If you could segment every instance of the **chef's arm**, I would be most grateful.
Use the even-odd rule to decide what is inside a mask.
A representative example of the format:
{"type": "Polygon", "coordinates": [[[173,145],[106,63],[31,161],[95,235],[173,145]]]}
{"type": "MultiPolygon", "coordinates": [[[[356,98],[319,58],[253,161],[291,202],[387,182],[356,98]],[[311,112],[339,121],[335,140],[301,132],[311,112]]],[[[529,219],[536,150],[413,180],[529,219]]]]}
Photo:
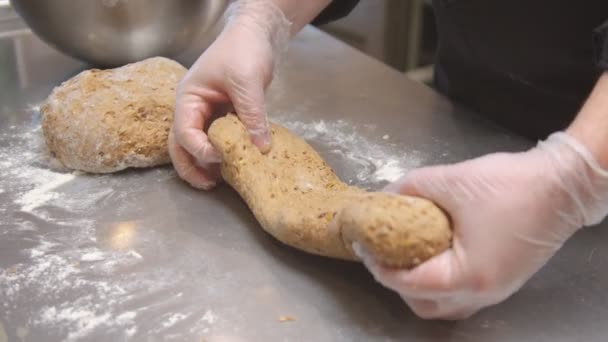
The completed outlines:
{"type": "Polygon", "coordinates": [[[576,118],[567,131],[571,135],[578,139],[582,144],[586,146],[603,169],[608,169],[608,20],[595,29],[592,36],[594,57],[597,68],[604,70],[591,94],[576,118]]]}
{"type": "Polygon", "coordinates": [[[411,270],[397,270],[382,266],[364,251],[360,251],[360,256],[378,281],[397,292],[418,315],[424,318],[458,319],[467,317],[483,307],[503,301],[516,291],[559,250],[566,240],[582,227],[597,224],[605,218],[608,213],[608,71],[602,75],[588,100],[567,132],[557,132],[526,152],[493,154],[451,165],[440,165],[413,170],[386,190],[423,197],[435,202],[450,215],[454,234],[451,248],[411,270]]]}
{"type": "Polygon", "coordinates": [[[211,189],[220,179],[218,165],[219,155],[206,136],[204,129],[218,114],[222,114],[231,109],[235,111],[249,132],[253,143],[262,151],[269,151],[272,141],[270,133],[265,102],[265,91],[273,77],[275,67],[288,46],[289,38],[319,14],[332,1],[328,0],[241,0],[233,3],[227,12],[228,16],[223,30],[210,47],[201,55],[181,81],[177,91],[174,120],[168,141],[169,151],[174,166],[180,177],[195,187],[203,189],[211,189]]]}
{"type": "Polygon", "coordinates": [[[605,71],[599,79],[591,94],[574,121],[567,130],[567,133],[574,137],[589,149],[589,150],[603,169],[608,169],[608,71],[605,71]]]}
{"type": "Polygon", "coordinates": [[[291,34],[293,35],[301,30],[304,26],[312,21],[325,8],[333,1],[329,0],[308,0],[304,1],[300,0],[271,0],[279,8],[280,8],[287,18],[292,23],[291,30],[291,34]]]}
{"type": "Polygon", "coordinates": [[[594,44],[597,66],[604,70],[588,99],[567,131],[554,133],[535,147],[525,152],[493,154],[451,165],[440,165],[413,170],[386,189],[393,192],[423,197],[435,202],[450,215],[454,234],[451,248],[411,270],[397,270],[385,267],[374,260],[364,251],[360,251],[360,256],[379,282],[399,293],[416,314],[424,318],[458,319],[467,317],[484,307],[503,301],[516,291],[559,250],[566,240],[582,227],[600,223],[608,214],[608,21],[596,31],[594,44]]]}

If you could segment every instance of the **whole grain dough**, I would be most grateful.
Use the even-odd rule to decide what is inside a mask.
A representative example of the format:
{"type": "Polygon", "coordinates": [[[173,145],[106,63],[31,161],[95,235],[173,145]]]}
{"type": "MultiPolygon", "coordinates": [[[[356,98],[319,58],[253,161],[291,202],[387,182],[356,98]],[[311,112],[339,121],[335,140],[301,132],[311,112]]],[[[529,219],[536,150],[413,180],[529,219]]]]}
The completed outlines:
{"type": "Polygon", "coordinates": [[[95,69],[84,71],[55,88],[41,107],[43,133],[50,152],[67,168],[94,173],[105,173],[118,171],[130,167],[148,167],[165,164],[170,162],[167,146],[168,133],[173,120],[176,86],[187,70],[178,63],[167,58],[155,57],[114,69],[104,70],[95,69]]]}
{"type": "Polygon", "coordinates": [[[451,247],[452,234],[449,219],[441,209],[426,199],[381,193],[368,192],[341,182],[332,170],[311,146],[282,127],[275,124],[271,125],[273,145],[269,153],[263,154],[253,145],[247,132],[235,115],[229,115],[214,121],[208,132],[209,138],[223,158],[221,169],[223,178],[240,194],[265,230],[282,242],[310,253],[350,260],[358,259],[352,249],[354,241],[386,266],[401,268],[411,268],[451,247]]]}

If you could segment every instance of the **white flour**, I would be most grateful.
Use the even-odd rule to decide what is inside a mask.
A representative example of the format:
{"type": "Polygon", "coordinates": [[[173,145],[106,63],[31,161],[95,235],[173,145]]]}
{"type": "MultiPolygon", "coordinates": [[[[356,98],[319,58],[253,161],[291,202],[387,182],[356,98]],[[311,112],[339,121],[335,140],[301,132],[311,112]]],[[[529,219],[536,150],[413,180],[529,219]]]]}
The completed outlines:
{"type": "MultiPolygon", "coordinates": [[[[130,212],[137,205],[138,191],[157,182],[174,181],[175,173],[169,169],[153,170],[155,178],[138,178],[138,172],[119,177],[83,175],[77,172],[66,172],[51,163],[42,140],[39,125],[35,116],[29,124],[0,129],[0,218],[0,249],[17,240],[21,249],[19,260],[9,260],[7,265],[0,260],[0,318],[4,323],[23,322],[24,314],[28,324],[16,327],[18,335],[27,340],[29,331],[40,331],[69,340],[88,339],[100,332],[117,340],[154,336],[182,338],[185,326],[192,336],[199,336],[232,326],[229,320],[221,320],[227,313],[232,318],[239,308],[222,308],[220,312],[203,308],[199,305],[211,299],[220,304],[225,296],[222,291],[235,285],[223,269],[214,271],[221,276],[210,285],[191,282],[191,272],[203,272],[207,266],[198,259],[200,246],[190,246],[175,254],[169,250],[157,254],[171,257],[160,261],[160,267],[142,267],[144,261],[151,262],[157,255],[146,254],[147,249],[168,247],[157,229],[137,231],[139,240],[154,247],[140,248],[117,241],[107,241],[108,227],[99,226],[98,208],[116,208],[116,216],[130,212]],[[108,243],[121,247],[113,249],[108,243]]],[[[377,186],[395,180],[408,170],[423,162],[415,151],[406,155],[391,143],[388,135],[379,135],[377,139],[366,138],[360,132],[364,127],[357,127],[345,121],[319,121],[306,123],[288,118],[279,121],[334,159],[335,164],[344,168],[340,173],[349,182],[364,186],[377,186]]],[[[118,238],[128,240],[131,233],[127,229],[118,238]]]]}
{"type": "Polygon", "coordinates": [[[214,324],[216,319],[216,317],[212,311],[208,310],[207,310],[203,316],[201,320],[210,324],[214,324]]]}
{"type": "Polygon", "coordinates": [[[306,123],[283,117],[273,119],[301,137],[321,148],[327,149],[329,153],[342,159],[341,161],[348,167],[346,181],[364,186],[376,183],[397,181],[405,172],[421,165],[423,161],[419,153],[415,151],[405,155],[403,151],[388,142],[390,135],[384,135],[376,141],[367,138],[359,132],[360,128],[344,120],[331,121],[327,120],[314,121],[306,123]]]}
{"type": "Polygon", "coordinates": [[[87,253],[81,256],[80,260],[83,261],[87,262],[88,261],[99,261],[104,260],[104,253],[103,253],[100,251],[94,251],[96,252],[87,253]]]}
{"type": "Polygon", "coordinates": [[[41,322],[46,324],[59,322],[63,322],[72,325],[75,323],[77,327],[74,331],[70,331],[67,337],[68,340],[73,340],[81,338],[85,336],[98,326],[105,323],[109,320],[111,314],[107,313],[99,316],[93,312],[86,309],[70,307],[65,308],[58,311],[55,307],[44,308],[41,315],[41,322]]]}
{"type": "Polygon", "coordinates": [[[19,195],[12,201],[19,206],[22,211],[31,212],[40,207],[61,197],[58,189],[75,178],[77,173],[56,172],[47,168],[51,158],[47,153],[43,141],[40,127],[22,132],[15,132],[16,129],[11,129],[11,134],[0,134],[0,141],[7,141],[7,145],[0,148],[0,189],[19,195]]]}
{"type": "Polygon", "coordinates": [[[31,211],[39,207],[49,201],[58,198],[59,196],[54,190],[64,184],[74,179],[76,177],[72,174],[59,174],[46,170],[40,169],[28,174],[20,175],[24,178],[29,178],[34,184],[34,188],[24,193],[21,197],[16,200],[16,203],[20,204],[23,211],[31,211]]]}
{"type": "MultiPolygon", "coordinates": [[[[36,311],[26,311],[29,318],[28,326],[19,326],[18,333],[26,337],[30,330],[63,331],[66,341],[84,339],[97,329],[116,332],[115,336],[130,337],[137,333],[136,323],[137,311],[126,311],[120,306],[121,302],[137,293],[143,293],[139,284],[130,280],[114,282],[109,280],[117,268],[135,266],[143,261],[143,256],[134,249],[104,251],[96,246],[96,220],[91,215],[98,204],[108,198],[121,199],[134,189],[129,188],[116,190],[111,178],[84,176],[78,172],[66,172],[53,163],[45,148],[36,113],[30,123],[22,126],[14,125],[0,131],[0,192],[7,200],[0,201],[0,247],[16,239],[22,247],[21,261],[4,269],[0,259],[0,320],[10,321],[13,314],[24,314],[23,302],[36,311]],[[59,304],[48,305],[51,301],[59,304]]],[[[158,171],[159,179],[169,179],[168,171],[158,171]]]]}
{"type": "MultiPolygon", "coordinates": [[[[86,260],[90,263],[100,260],[103,253],[95,247],[90,247],[81,251],[68,249],[61,243],[53,242],[42,238],[37,245],[29,250],[30,263],[15,266],[13,269],[0,270],[0,297],[11,298],[4,303],[6,314],[18,309],[16,300],[22,298],[22,293],[32,292],[34,296],[28,299],[32,301],[43,301],[48,298],[66,298],[66,301],[54,306],[44,306],[31,318],[30,325],[51,328],[60,326],[68,329],[67,340],[75,340],[86,336],[98,327],[114,329],[121,328],[127,336],[135,331],[135,312],[116,312],[113,307],[125,296],[127,290],[119,284],[113,284],[103,280],[89,279],[86,275],[93,267],[81,264],[78,260],[86,260]],[[69,300],[74,292],[85,294],[69,300]]],[[[110,256],[111,259],[123,265],[138,263],[126,253],[110,256]]],[[[80,237],[73,240],[82,241],[81,236],[91,232],[92,227],[79,226],[83,231],[75,233],[80,237]]]]}
{"type": "Polygon", "coordinates": [[[401,166],[399,161],[395,158],[389,158],[377,168],[374,174],[374,179],[385,180],[391,182],[395,181],[401,177],[404,173],[405,169],[401,166]]]}
{"type": "Polygon", "coordinates": [[[164,328],[168,328],[173,326],[174,325],[178,322],[183,320],[189,316],[184,315],[186,314],[180,313],[176,313],[169,315],[169,317],[161,323],[164,328]]]}

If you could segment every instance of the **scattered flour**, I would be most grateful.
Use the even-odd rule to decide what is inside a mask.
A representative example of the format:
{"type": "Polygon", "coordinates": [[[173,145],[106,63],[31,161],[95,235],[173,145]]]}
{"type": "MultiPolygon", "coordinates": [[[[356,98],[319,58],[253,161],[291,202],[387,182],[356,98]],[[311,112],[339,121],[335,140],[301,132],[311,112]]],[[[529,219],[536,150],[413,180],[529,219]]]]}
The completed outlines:
{"type": "Polygon", "coordinates": [[[206,322],[209,324],[214,324],[216,320],[216,316],[214,314],[211,310],[207,310],[203,316],[202,319],[202,321],[206,322]]]}
{"type": "Polygon", "coordinates": [[[133,321],[134,319],[137,315],[137,313],[133,311],[128,311],[126,312],[125,312],[116,317],[116,322],[120,324],[126,324],[133,321]]]}
{"type": "MultiPolygon", "coordinates": [[[[224,297],[220,290],[192,282],[188,272],[207,271],[197,258],[198,249],[193,247],[176,260],[174,254],[157,268],[139,267],[149,253],[139,253],[134,246],[115,250],[105,247],[102,233],[108,231],[99,228],[94,209],[118,202],[123,206],[133,199],[131,193],[143,187],[143,183],[114,181],[112,177],[104,176],[95,177],[62,171],[51,164],[43,143],[39,125],[35,116],[31,122],[8,129],[0,128],[0,189],[3,199],[0,203],[0,250],[16,242],[23,248],[18,260],[9,260],[10,265],[0,264],[0,321],[15,326],[25,324],[29,332],[37,331],[66,340],[90,339],[100,334],[110,340],[138,339],[144,336],[168,336],[182,328],[180,322],[188,322],[192,336],[209,333],[212,327],[224,329],[228,321],[220,320],[217,313],[210,310],[200,311],[200,302],[224,297]],[[24,316],[30,319],[26,322],[21,321],[24,316]]],[[[409,169],[419,166],[423,160],[415,151],[406,155],[380,135],[377,140],[366,138],[357,131],[368,128],[355,126],[343,120],[332,121],[324,120],[306,123],[287,119],[278,121],[335,158],[343,158],[337,163],[349,169],[344,171],[348,181],[366,186],[395,180],[409,169]]],[[[234,284],[223,269],[216,270],[218,287],[225,288],[234,284]]],[[[170,180],[176,176],[171,170],[157,170],[154,177],[158,182],[170,180]]],[[[165,241],[156,236],[145,236],[145,242],[165,241]]],[[[234,308],[230,316],[238,315],[238,308],[234,308]]],[[[145,234],[158,234],[152,229],[145,234]]],[[[222,315],[233,308],[224,308],[222,315]]]]}
{"type": "Polygon", "coordinates": [[[99,251],[96,251],[94,252],[83,254],[81,258],[79,259],[82,261],[88,262],[93,261],[99,261],[104,260],[105,257],[103,252],[99,251]]]}
{"type": "Polygon", "coordinates": [[[76,326],[76,330],[70,331],[67,337],[68,340],[75,340],[84,337],[94,329],[102,324],[107,323],[111,316],[109,313],[98,315],[94,312],[86,309],[69,307],[58,310],[54,307],[42,309],[41,320],[42,323],[49,323],[64,322],[76,326]]]}
{"type": "Polygon", "coordinates": [[[58,244],[44,240],[42,240],[37,247],[38,248],[34,248],[29,251],[30,257],[33,259],[46,255],[52,248],[58,245],[58,244]]]}
{"type": "Polygon", "coordinates": [[[8,191],[17,195],[12,202],[19,205],[21,211],[33,213],[37,208],[62,198],[61,193],[57,190],[74,179],[78,173],[57,172],[48,168],[52,158],[48,155],[43,140],[41,130],[38,126],[20,133],[16,129],[0,135],[0,142],[4,141],[5,145],[0,148],[0,188],[4,192],[8,191]]]}
{"type": "MultiPolygon", "coordinates": [[[[96,330],[111,331],[116,338],[132,337],[138,331],[136,322],[137,312],[133,310],[125,310],[120,304],[131,298],[137,293],[148,293],[143,289],[156,289],[148,284],[142,285],[128,277],[112,279],[117,267],[131,267],[143,261],[142,255],[132,249],[124,250],[103,250],[98,247],[96,235],[96,220],[91,210],[107,199],[120,200],[133,190],[113,182],[107,177],[83,177],[77,172],[66,172],[53,163],[44,145],[36,105],[32,109],[34,114],[30,121],[23,124],[0,128],[0,193],[4,197],[0,204],[0,251],[17,242],[21,248],[19,260],[9,259],[7,265],[0,260],[0,321],[31,331],[41,331],[50,336],[61,336],[62,340],[84,340],[96,330]],[[15,317],[29,317],[29,321],[24,322],[15,317]]],[[[170,179],[166,171],[158,171],[159,179],[170,179]]]]}
{"type": "MultiPolygon", "coordinates": [[[[67,340],[75,340],[83,338],[96,328],[102,325],[106,325],[113,320],[109,313],[97,315],[96,312],[80,308],[69,307],[58,310],[54,307],[48,307],[43,310],[40,318],[43,323],[54,323],[61,322],[70,325],[74,325],[76,329],[68,333],[67,340]]],[[[133,323],[133,319],[137,316],[136,312],[128,311],[114,318],[114,322],[119,325],[123,325],[132,324],[126,331],[126,336],[132,336],[137,330],[133,323]]]]}
{"type": "MultiPolygon", "coordinates": [[[[129,296],[123,285],[87,277],[89,269],[80,265],[79,260],[99,261],[104,254],[94,246],[81,251],[67,249],[65,243],[54,242],[42,237],[36,246],[29,250],[30,263],[22,263],[8,269],[0,269],[0,297],[9,298],[5,305],[6,314],[18,309],[24,295],[28,296],[28,303],[40,303],[41,309],[31,314],[30,327],[40,327],[46,330],[61,328],[67,330],[66,341],[77,340],[85,337],[98,328],[121,330],[129,337],[137,331],[134,319],[137,313],[131,311],[121,312],[115,307],[124,298],[129,296]],[[54,298],[59,304],[47,305],[49,298],[54,298]]],[[[116,255],[111,257],[123,264],[127,264],[129,258],[125,252],[121,257],[116,255]]]]}
{"type": "Polygon", "coordinates": [[[58,198],[59,196],[54,190],[64,184],[74,179],[76,177],[72,174],[59,174],[46,170],[41,169],[35,173],[36,178],[30,178],[35,187],[31,190],[24,193],[16,202],[22,206],[21,211],[32,211],[50,200],[58,198]]]}
{"type": "Polygon", "coordinates": [[[420,166],[424,160],[416,150],[404,155],[402,150],[387,142],[389,135],[384,135],[377,142],[369,139],[359,132],[359,128],[344,120],[331,121],[327,120],[314,121],[306,123],[282,117],[273,119],[308,141],[318,144],[327,149],[329,153],[343,159],[343,161],[351,170],[352,175],[346,179],[349,183],[354,183],[364,186],[384,182],[392,182],[398,179],[407,171],[420,166]]]}
{"type": "Polygon", "coordinates": [[[170,315],[167,319],[162,322],[162,327],[167,328],[171,327],[174,325],[178,322],[183,320],[189,317],[182,313],[175,313],[170,315]]]}
{"type": "Polygon", "coordinates": [[[389,181],[394,181],[398,179],[404,173],[404,169],[396,158],[389,158],[376,170],[375,174],[375,178],[377,179],[389,181]]]}
{"type": "Polygon", "coordinates": [[[130,250],[127,254],[137,259],[143,259],[143,257],[137,252],[133,250],[130,250]]]}

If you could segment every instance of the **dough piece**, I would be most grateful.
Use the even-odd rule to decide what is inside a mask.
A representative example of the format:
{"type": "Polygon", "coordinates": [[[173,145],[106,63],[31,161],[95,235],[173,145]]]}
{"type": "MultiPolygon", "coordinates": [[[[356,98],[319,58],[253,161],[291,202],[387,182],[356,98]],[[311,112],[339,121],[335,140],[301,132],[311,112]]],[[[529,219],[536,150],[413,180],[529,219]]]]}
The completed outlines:
{"type": "Polygon", "coordinates": [[[65,167],[95,173],[105,173],[118,171],[130,167],[149,167],[169,163],[167,144],[168,133],[173,120],[176,86],[187,70],[175,61],[160,57],[156,57],[114,69],[104,70],[93,69],[82,72],[54,89],[52,93],[41,107],[43,131],[48,149],[65,167]]]}
{"type": "Polygon", "coordinates": [[[448,219],[441,209],[426,199],[381,193],[369,193],[341,182],[332,170],[311,146],[282,127],[272,123],[273,146],[269,153],[263,154],[253,145],[247,132],[235,115],[229,115],[214,121],[208,132],[210,140],[222,156],[221,172],[224,179],[240,194],[264,229],[283,243],[311,253],[349,260],[358,259],[352,250],[352,243],[356,241],[385,266],[403,268],[411,268],[450,247],[452,233],[448,219]]]}
{"type": "Polygon", "coordinates": [[[450,247],[452,234],[449,221],[445,214],[435,205],[430,201],[421,198],[377,192],[367,194],[346,205],[339,214],[337,222],[345,246],[350,247],[356,241],[374,256],[375,260],[380,260],[385,266],[409,269],[438,254],[450,247]]]}

